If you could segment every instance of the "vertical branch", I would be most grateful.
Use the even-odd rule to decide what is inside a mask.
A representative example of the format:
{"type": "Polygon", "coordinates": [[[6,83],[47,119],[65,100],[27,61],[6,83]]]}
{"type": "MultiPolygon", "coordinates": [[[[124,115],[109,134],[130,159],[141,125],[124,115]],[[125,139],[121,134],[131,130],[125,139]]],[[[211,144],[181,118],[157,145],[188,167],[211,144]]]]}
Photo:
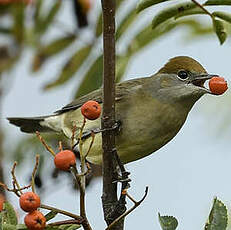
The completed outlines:
{"type": "MultiPolygon", "coordinates": [[[[103,13],[103,48],[104,52],[103,71],[104,74],[103,79],[103,111],[101,123],[102,128],[104,131],[102,132],[103,162],[103,192],[102,199],[104,214],[104,218],[108,225],[114,221],[121,213],[118,209],[117,188],[117,183],[112,182],[116,180],[115,176],[116,168],[115,156],[116,152],[115,145],[115,134],[112,128],[115,123],[115,4],[116,0],[101,0],[103,13]]],[[[115,225],[113,229],[123,229],[123,221],[122,221],[115,225]]]]}

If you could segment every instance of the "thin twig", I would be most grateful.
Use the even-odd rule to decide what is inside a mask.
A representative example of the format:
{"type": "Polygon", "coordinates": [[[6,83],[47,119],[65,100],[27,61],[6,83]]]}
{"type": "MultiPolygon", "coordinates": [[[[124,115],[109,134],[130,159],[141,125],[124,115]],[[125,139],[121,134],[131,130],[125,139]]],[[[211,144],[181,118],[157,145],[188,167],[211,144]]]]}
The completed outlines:
{"type": "Polygon", "coordinates": [[[72,133],[71,142],[71,146],[72,152],[75,146],[74,142],[75,140],[75,136],[77,129],[77,128],[76,124],[75,124],[72,129],[72,133]]]}
{"type": "Polygon", "coordinates": [[[27,189],[31,187],[31,185],[25,186],[19,189],[16,188],[14,184],[14,188],[12,189],[11,189],[5,184],[1,182],[0,181],[0,186],[1,186],[6,190],[10,192],[14,192],[19,198],[20,196],[21,195],[17,193],[20,191],[21,189],[21,191],[27,189]]]}
{"type": "Polygon", "coordinates": [[[133,207],[128,210],[112,222],[106,229],[107,230],[109,230],[116,224],[121,220],[127,216],[129,214],[135,209],[143,202],[146,197],[148,193],[148,187],[146,187],[144,196],[143,196],[141,200],[137,201],[136,201],[132,198],[131,200],[131,196],[126,193],[126,194],[131,201],[132,199],[133,204],[134,203],[133,207]]]}
{"type": "Polygon", "coordinates": [[[63,210],[50,206],[42,204],[41,203],[40,208],[53,211],[64,215],[67,216],[68,216],[75,219],[76,220],[80,220],[80,221],[84,219],[80,216],[74,214],[67,211],[63,210]]]}
{"type": "Polygon", "coordinates": [[[84,176],[85,176],[91,173],[92,170],[90,165],[87,161],[86,163],[87,169],[88,170],[83,173],[78,173],[78,175],[79,177],[84,176]]]}
{"type": "Polygon", "coordinates": [[[85,157],[85,160],[88,155],[91,149],[95,139],[95,134],[93,130],[91,133],[91,135],[92,139],[87,152],[84,157],[85,157]]]}
{"type": "Polygon", "coordinates": [[[37,153],[36,158],[36,162],[32,173],[31,182],[32,191],[35,192],[35,181],[34,183],[36,173],[38,168],[39,163],[39,159],[40,157],[37,153]]]}
{"type": "Polygon", "coordinates": [[[46,144],[45,140],[43,138],[37,130],[36,133],[36,134],[39,139],[44,146],[47,150],[48,151],[54,156],[56,155],[52,148],[46,144]]]}
{"type": "Polygon", "coordinates": [[[15,183],[16,187],[20,194],[23,194],[23,192],[22,192],[19,184],[15,175],[15,170],[17,163],[16,161],[15,161],[12,168],[11,172],[13,181],[15,183]]]}
{"type": "Polygon", "coordinates": [[[56,226],[70,224],[77,224],[81,225],[83,221],[83,217],[81,221],[81,218],[80,220],[76,220],[75,218],[75,220],[71,220],[59,221],[48,224],[48,226],[56,226]]]}
{"type": "Polygon", "coordinates": [[[198,2],[195,0],[190,0],[194,3],[200,8],[208,15],[213,19],[214,18],[212,14],[204,7],[202,6],[204,5],[202,5],[198,2]]]}
{"type": "Polygon", "coordinates": [[[78,174],[78,170],[77,170],[76,166],[72,166],[71,168],[70,166],[70,170],[75,178],[80,190],[80,215],[84,220],[84,222],[82,223],[84,230],[92,230],[92,229],[89,223],[86,215],[85,206],[85,187],[82,186],[82,181],[81,179],[86,176],[81,176],[78,174]]]}

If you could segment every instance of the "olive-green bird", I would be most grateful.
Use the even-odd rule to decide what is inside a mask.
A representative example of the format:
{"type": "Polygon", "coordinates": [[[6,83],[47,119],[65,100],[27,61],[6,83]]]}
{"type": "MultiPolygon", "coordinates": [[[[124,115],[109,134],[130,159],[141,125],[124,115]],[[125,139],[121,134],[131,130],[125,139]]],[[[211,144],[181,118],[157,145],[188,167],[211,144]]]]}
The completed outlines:
{"type": "MultiPolygon", "coordinates": [[[[120,128],[116,137],[116,145],[119,157],[123,163],[135,161],[148,155],[158,150],[172,139],[178,132],[183,125],[191,108],[200,97],[207,93],[212,94],[210,90],[204,87],[204,82],[214,76],[207,73],[200,63],[189,57],[185,56],[179,56],[171,59],[155,74],[149,77],[140,78],[126,81],[116,85],[116,119],[120,124],[120,128]]],[[[94,100],[102,104],[102,89],[99,89],[77,99],[56,112],[52,115],[46,116],[22,118],[7,118],[11,123],[20,127],[21,131],[28,133],[41,132],[62,132],[70,139],[72,135],[72,130],[74,125],[81,126],[83,119],[80,109],[83,104],[89,100],[94,100]]],[[[102,160],[102,142],[100,130],[100,119],[92,121],[87,121],[84,131],[86,135],[84,142],[83,152],[87,152],[91,139],[87,134],[92,130],[97,132],[93,146],[87,157],[88,161],[95,164],[101,164],[102,160]]]]}

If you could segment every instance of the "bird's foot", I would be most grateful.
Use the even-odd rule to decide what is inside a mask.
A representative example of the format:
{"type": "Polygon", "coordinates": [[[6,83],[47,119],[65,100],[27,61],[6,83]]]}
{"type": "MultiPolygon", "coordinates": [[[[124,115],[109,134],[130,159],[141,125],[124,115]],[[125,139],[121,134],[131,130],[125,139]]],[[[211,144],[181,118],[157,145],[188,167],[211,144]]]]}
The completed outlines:
{"type": "Polygon", "coordinates": [[[99,132],[107,131],[110,130],[108,131],[112,130],[115,130],[117,134],[118,133],[119,133],[121,129],[121,122],[122,121],[119,120],[115,121],[114,125],[110,128],[99,129],[98,133],[99,132]]]}

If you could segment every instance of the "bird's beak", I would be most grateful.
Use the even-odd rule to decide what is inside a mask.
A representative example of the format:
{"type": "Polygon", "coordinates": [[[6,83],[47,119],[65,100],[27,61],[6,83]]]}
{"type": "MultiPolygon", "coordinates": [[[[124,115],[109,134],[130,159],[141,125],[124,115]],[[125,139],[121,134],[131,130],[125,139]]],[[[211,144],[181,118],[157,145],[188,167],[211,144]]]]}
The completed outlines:
{"type": "Polygon", "coordinates": [[[207,74],[203,73],[203,74],[198,75],[194,77],[194,79],[189,83],[191,83],[195,86],[199,87],[204,91],[206,92],[204,93],[208,93],[212,94],[213,93],[209,90],[211,89],[206,88],[204,85],[206,81],[206,80],[210,80],[212,77],[216,77],[219,75],[207,74]]]}

